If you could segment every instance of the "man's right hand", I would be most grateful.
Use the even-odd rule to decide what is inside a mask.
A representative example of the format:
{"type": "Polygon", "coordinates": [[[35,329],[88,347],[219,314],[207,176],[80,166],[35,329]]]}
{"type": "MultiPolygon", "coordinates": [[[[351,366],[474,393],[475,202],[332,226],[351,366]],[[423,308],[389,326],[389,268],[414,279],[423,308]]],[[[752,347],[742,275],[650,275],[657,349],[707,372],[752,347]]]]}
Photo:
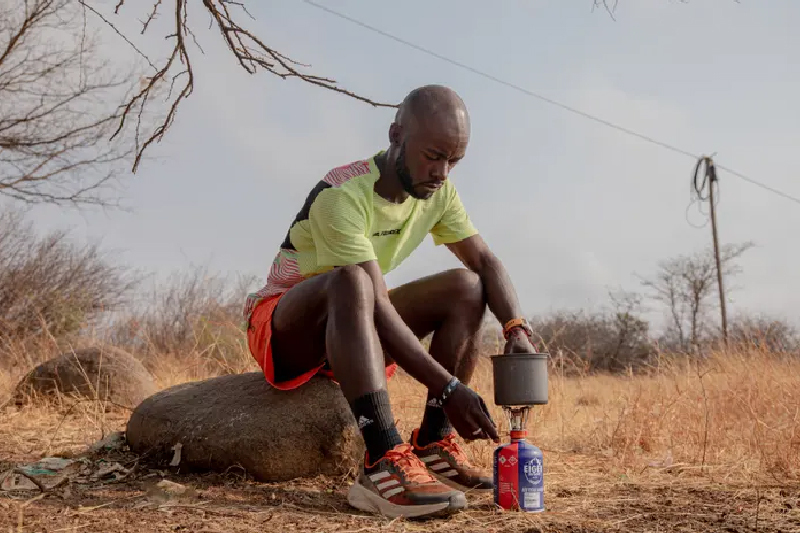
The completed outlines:
{"type": "Polygon", "coordinates": [[[496,443],[500,443],[499,434],[483,399],[474,391],[460,382],[445,404],[443,408],[450,422],[459,435],[466,440],[491,439],[496,443]]]}

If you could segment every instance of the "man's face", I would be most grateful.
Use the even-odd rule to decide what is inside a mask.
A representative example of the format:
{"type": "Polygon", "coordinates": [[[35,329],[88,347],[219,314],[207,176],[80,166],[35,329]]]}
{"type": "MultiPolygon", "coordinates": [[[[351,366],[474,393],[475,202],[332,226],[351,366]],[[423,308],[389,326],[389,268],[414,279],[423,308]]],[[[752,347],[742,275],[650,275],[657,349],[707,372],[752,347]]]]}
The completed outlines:
{"type": "Polygon", "coordinates": [[[447,120],[418,120],[402,134],[402,139],[395,163],[396,171],[405,191],[412,197],[420,199],[429,199],[443,184],[453,167],[464,157],[469,139],[467,122],[459,117],[451,117],[447,120]]]}

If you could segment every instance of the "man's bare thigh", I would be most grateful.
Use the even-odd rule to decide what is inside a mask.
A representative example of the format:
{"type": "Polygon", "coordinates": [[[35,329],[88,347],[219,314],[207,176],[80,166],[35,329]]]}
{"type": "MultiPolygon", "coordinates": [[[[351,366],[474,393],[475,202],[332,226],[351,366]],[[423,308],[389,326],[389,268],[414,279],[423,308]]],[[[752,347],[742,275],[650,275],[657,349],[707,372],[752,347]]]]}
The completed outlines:
{"type": "MultiPolygon", "coordinates": [[[[300,374],[321,364],[325,359],[325,343],[328,308],[328,288],[331,276],[330,272],[315,276],[296,285],[283,296],[274,312],[272,322],[272,347],[276,371],[281,370],[289,377],[300,374]]],[[[458,288],[457,279],[458,271],[445,271],[404,284],[389,291],[389,298],[401,318],[418,338],[422,338],[435,331],[447,316],[454,290],[458,288]]],[[[387,355],[387,363],[392,361],[387,355]]]]}

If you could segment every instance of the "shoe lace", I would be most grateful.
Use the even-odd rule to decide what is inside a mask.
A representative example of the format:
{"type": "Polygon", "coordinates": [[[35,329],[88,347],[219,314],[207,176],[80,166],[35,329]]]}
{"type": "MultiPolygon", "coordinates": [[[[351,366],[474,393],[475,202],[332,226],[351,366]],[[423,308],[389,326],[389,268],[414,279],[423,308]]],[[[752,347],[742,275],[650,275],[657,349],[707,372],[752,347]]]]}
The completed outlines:
{"type": "Polygon", "coordinates": [[[422,483],[427,483],[436,481],[436,479],[430,474],[422,461],[413,452],[410,444],[403,444],[395,447],[394,449],[387,451],[384,457],[396,465],[402,472],[408,481],[422,483]]]}
{"type": "Polygon", "coordinates": [[[450,453],[456,460],[458,462],[464,466],[470,466],[469,460],[465,453],[456,440],[456,436],[455,433],[450,433],[437,443],[446,451],[450,453]]]}

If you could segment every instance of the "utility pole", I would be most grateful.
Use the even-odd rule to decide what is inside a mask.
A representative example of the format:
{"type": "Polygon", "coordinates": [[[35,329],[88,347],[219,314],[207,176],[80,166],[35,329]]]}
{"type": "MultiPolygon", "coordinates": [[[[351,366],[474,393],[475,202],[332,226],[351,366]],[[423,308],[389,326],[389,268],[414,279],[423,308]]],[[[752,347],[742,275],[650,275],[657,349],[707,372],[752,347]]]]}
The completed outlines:
{"type": "Polygon", "coordinates": [[[715,167],[711,157],[704,156],[701,161],[705,163],[705,177],[708,181],[709,189],[710,219],[711,217],[712,234],[717,273],[718,289],[720,301],[721,323],[723,341],[726,347],[728,343],[726,306],[719,248],[714,191],[715,183],[718,187],[718,180],[715,167]]]}

